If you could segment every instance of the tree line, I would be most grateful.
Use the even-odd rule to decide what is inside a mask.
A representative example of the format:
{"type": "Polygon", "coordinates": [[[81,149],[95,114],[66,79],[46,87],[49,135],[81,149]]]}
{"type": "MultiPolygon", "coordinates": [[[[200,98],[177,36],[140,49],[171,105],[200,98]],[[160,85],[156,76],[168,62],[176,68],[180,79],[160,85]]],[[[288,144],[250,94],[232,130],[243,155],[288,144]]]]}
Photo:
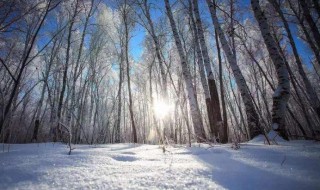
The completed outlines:
{"type": "Polygon", "coordinates": [[[119,1],[85,0],[11,0],[0,2],[0,141],[6,143],[20,143],[70,140],[70,143],[84,143],[89,144],[131,142],[138,143],[172,143],[213,142],[227,143],[247,141],[259,135],[267,136],[268,131],[274,130],[285,139],[319,139],[320,127],[319,73],[320,69],[320,8],[318,0],[270,0],[266,1],[252,0],[248,3],[238,0],[165,0],[161,1],[147,0],[123,0],[119,1]]]}

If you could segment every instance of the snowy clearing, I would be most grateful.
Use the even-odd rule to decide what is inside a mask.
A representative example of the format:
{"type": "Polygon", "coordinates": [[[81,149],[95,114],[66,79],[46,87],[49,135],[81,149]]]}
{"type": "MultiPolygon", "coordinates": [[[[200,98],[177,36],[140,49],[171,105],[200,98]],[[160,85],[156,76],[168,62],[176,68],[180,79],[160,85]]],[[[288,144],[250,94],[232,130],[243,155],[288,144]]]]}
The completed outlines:
{"type": "Polygon", "coordinates": [[[11,145],[10,152],[0,152],[0,189],[105,189],[247,189],[320,189],[320,144],[309,141],[295,141],[277,146],[270,146],[264,145],[260,142],[255,141],[250,143],[242,144],[240,150],[232,150],[229,145],[217,145],[207,150],[207,145],[195,145],[191,148],[181,147],[168,147],[166,153],[159,145],[145,145],[119,144],[91,146],[87,145],[76,145],[76,148],[69,157],[66,145],[49,143],[37,144],[27,144],[11,145]]]}

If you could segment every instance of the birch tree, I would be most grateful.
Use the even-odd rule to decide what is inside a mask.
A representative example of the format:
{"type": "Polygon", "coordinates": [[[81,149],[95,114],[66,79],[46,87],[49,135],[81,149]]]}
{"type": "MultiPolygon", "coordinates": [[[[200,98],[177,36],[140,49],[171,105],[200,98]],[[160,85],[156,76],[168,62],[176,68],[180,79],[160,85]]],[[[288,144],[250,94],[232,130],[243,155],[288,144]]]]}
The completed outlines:
{"type": "Polygon", "coordinates": [[[214,138],[218,136],[217,130],[215,127],[216,123],[216,119],[213,114],[213,106],[209,90],[209,87],[207,77],[205,72],[202,54],[200,47],[198,35],[199,35],[196,26],[193,13],[191,1],[190,0],[189,7],[190,20],[191,20],[190,26],[193,30],[194,46],[197,56],[196,54],[197,60],[197,64],[199,68],[200,80],[203,88],[208,117],[211,134],[212,138],[214,138]]]}
{"type": "Polygon", "coordinates": [[[63,73],[62,86],[60,94],[59,99],[57,110],[57,125],[56,130],[54,134],[54,141],[55,141],[59,138],[61,138],[61,132],[60,125],[64,100],[67,82],[67,75],[71,57],[70,48],[71,50],[71,41],[73,29],[73,25],[74,25],[76,20],[75,19],[79,12],[78,8],[79,4],[79,0],[75,0],[72,14],[70,16],[70,21],[68,29],[67,44],[65,61],[63,73]]]}
{"type": "Polygon", "coordinates": [[[256,19],[259,24],[259,27],[263,38],[273,63],[276,69],[277,77],[278,81],[278,85],[273,95],[272,121],[272,128],[280,134],[283,138],[288,139],[285,128],[285,122],[284,118],[286,110],[287,103],[289,99],[290,93],[290,84],[288,71],[286,67],[285,62],[281,56],[278,49],[275,41],[271,34],[268,23],[267,19],[259,4],[259,0],[251,0],[251,5],[256,19]]]}
{"type": "Polygon", "coordinates": [[[209,56],[205,39],[204,32],[201,19],[200,17],[198,5],[198,1],[194,0],[193,1],[193,6],[194,4],[193,10],[195,15],[196,21],[197,36],[198,34],[199,36],[199,41],[203,58],[204,64],[206,70],[208,83],[210,92],[210,100],[212,109],[212,113],[209,113],[213,115],[214,124],[216,128],[215,130],[219,131],[219,135],[220,139],[221,142],[225,143],[228,141],[227,128],[222,125],[222,119],[221,115],[220,104],[217,87],[216,84],[211,66],[211,62],[209,56]]]}
{"type": "Polygon", "coordinates": [[[184,79],[186,87],[190,109],[194,130],[196,137],[197,141],[200,142],[206,139],[205,133],[201,116],[198,103],[196,98],[195,93],[189,68],[186,58],[179,35],[174,19],[169,2],[169,0],[164,0],[168,18],[169,18],[170,23],[172,32],[174,37],[175,43],[179,53],[180,61],[182,69],[182,72],[184,79]]]}
{"type": "Polygon", "coordinates": [[[130,20],[130,8],[128,4],[127,5],[127,0],[125,0],[124,5],[124,6],[122,9],[121,15],[123,20],[124,26],[125,37],[124,42],[124,55],[127,68],[126,69],[128,86],[129,104],[129,109],[131,121],[132,130],[133,142],[136,143],[137,143],[137,134],[135,120],[133,112],[133,106],[132,95],[131,86],[130,71],[129,52],[129,42],[130,38],[129,33],[129,28],[132,24],[133,26],[132,20],[130,20]]]}
{"type": "Polygon", "coordinates": [[[223,50],[224,50],[225,54],[233,72],[237,86],[240,92],[245,106],[248,124],[249,129],[250,133],[250,138],[253,138],[259,134],[262,133],[260,124],[260,120],[258,115],[255,109],[253,101],[251,98],[251,94],[247,85],[244,77],[237,63],[237,59],[235,55],[232,51],[227,41],[224,33],[221,27],[217,17],[216,10],[216,6],[211,0],[207,0],[207,2],[212,19],[213,24],[217,33],[223,50]]]}
{"type": "MultiPolygon", "coordinates": [[[[26,24],[30,26],[27,29],[26,42],[24,46],[23,52],[19,65],[19,69],[16,76],[11,75],[13,78],[14,84],[4,109],[3,113],[0,118],[0,134],[2,134],[2,131],[5,123],[10,113],[15,97],[17,97],[17,93],[18,93],[21,80],[23,76],[24,72],[29,64],[30,64],[35,57],[31,57],[31,52],[34,48],[36,41],[40,31],[40,29],[42,29],[44,22],[50,11],[51,11],[58,6],[59,2],[54,4],[51,0],[46,3],[44,8],[39,8],[40,14],[38,15],[35,14],[33,18],[35,22],[26,24]]],[[[4,66],[6,64],[5,63],[2,59],[1,62],[4,66]]]]}

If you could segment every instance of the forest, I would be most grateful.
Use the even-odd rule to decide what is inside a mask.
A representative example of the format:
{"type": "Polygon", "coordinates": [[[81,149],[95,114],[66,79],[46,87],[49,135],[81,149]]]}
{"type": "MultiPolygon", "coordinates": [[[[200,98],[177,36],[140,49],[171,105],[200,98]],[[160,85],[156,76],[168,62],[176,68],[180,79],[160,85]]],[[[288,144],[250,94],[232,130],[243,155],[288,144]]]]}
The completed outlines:
{"type": "Polygon", "coordinates": [[[273,140],[266,137],[270,131],[274,131],[285,140],[303,139],[319,140],[320,130],[319,70],[320,66],[320,8],[318,0],[271,0],[265,1],[253,0],[249,1],[231,0],[177,0],[173,1],[137,0],[33,0],[3,0],[0,4],[1,9],[0,22],[0,138],[2,143],[20,143],[61,141],[73,144],[137,143],[161,144],[165,143],[188,144],[195,142],[220,143],[238,143],[248,141],[259,135],[264,135],[268,143],[273,140]]]}
{"type": "Polygon", "coordinates": [[[320,190],[320,0],[0,0],[0,189],[194,189],[241,189],[245,190],[310,189],[320,190]]]}

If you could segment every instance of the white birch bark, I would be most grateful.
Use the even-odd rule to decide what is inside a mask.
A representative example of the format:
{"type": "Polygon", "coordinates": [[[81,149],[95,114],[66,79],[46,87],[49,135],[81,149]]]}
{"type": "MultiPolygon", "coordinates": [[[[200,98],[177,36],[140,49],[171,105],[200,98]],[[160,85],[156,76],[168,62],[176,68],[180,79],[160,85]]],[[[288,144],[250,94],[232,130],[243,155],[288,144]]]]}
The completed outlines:
{"type": "Polygon", "coordinates": [[[233,53],[229,45],[223,32],[217,17],[216,15],[216,11],[214,3],[210,0],[206,0],[210,11],[213,23],[214,26],[219,38],[220,42],[225,53],[228,61],[231,67],[237,85],[241,94],[242,99],[244,103],[246,111],[249,130],[250,134],[250,138],[252,138],[256,136],[261,133],[258,114],[256,112],[253,101],[252,101],[250,92],[245,80],[239,67],[237,63],[236,57],[233,53]]]}
{"type": "Polygon", "coordinates": [[[280,135],[287,138],[284,127],[285,123],[285,114],[287,103],[289,99],[290,93],[290,87],[289,74],[284,61],[280,54],[278,49],[274,38],[272,37],[266,17],[259,4],[259,0],[251,0],[251,5],[254,12],[255,17],[258,22],[260,30],[267,48],[276,70],[278,81],[278,85],[273,95],[272,123],[273,130],[279,131],[280,135]]]}
{"type": "Polygon", "coordinates": [[[301,76],[305,86],[307,94],[308,94],[309,98],[308,100],[309,100],[311,106],[317,114],[320,119],[320,102],[317,95],[308,78],[303,68],[301,59],[300,59],[297,48],[296,47],[289,25],[279,5],[276,0],[269,0],[269,1],[273,6],[276,11],[277,11],[283,22],[284,27],[288,36],[289,41],[291,45],[292,50],[296,60],[296,65],[297,63],[299,73],[301,76]]]}
{"type": "Polygon", "coordinates": [[[202,118],[200,112],[198,103],[196,99],[194,88],[192,82],[191,74],[188,65],[186,57],[184,53],[182,45],[176,26],[170,6],[169,1],[170,0],[164,0],[165,2],[165,6],[167,11],[167,15],[169,19],[172,31],[178,51],[180,59],[182,70],[182,72],[186,86],[186,87],[189,103],[194,130],[196,137],[199,142],[205,140],[205,132],[204,130],[202,118]]]}
{"type": "Polygon", "coordinates": [[[196,25],[194,18],[191,1],[190,0],[189,7],[189,16],[191,21],[190,26],[192,30],[193,34],[194,46],[196,54],[199,71],[201,82],[204,92],[205,102],[206,100],[207,111],[209,122],[210,127],[212,135],[214,136],[215,134],[214,122],[212,112],[211,96],[210,95],[208,83],[206,73],[204,68],[202,52],[199,44],[199,40],[198,33],[196,25]]]}
{"type": "Polygon", "coordinates": [[[212,112],[217,129],[215,130],[219,130],[220,140],[224,141],[225,143],[227,140],[227,129],[223,129],[221,113],[220,106],[220,102],[217,90],[216,83],[214,78],[208,51],[205,40],[204,32],[202,26],[202,22],[200,17],[198,5],[198,1],[197,0],[193,0],[194,10],[196,21],[197,34],[199,35],[199,41],[203,58],[204,64],[207,74],[209,88],[210,92],[212,108],[212,112]]]}
{"type": "Polygon", "coordinates": [[[204,65],[206,70],[207,74],[209,80],[214,80],[214,78],[210,63],[210,60],[207,48],[205,41],[204,32],[203,33],[202,23],[200,18],[200,14],[199,13],[197,0],[193,0],[194,10],[196,20],[197,32],[199,36],[198,38],[200,43],[203,56],[204,65]]]}

